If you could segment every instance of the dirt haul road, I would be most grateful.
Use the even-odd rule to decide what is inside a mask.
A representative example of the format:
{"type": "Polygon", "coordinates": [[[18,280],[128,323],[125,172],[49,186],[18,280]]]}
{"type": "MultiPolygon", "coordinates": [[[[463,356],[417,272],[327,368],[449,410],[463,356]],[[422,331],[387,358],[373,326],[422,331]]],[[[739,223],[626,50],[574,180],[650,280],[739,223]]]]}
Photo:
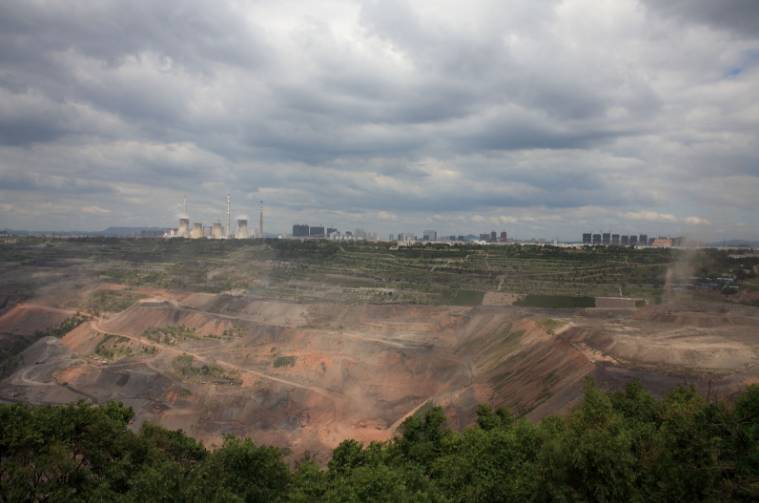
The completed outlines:
{"type": "MultiPolygon", "coordinates": [[[[454,306],[305,304],[219,295],[183,295],[174,300],[154,299],[137,303],[119,314],[85,323],[45,349],[36,345],[28,350],[16,371],[0,383],[0,395],[41,403],[75,400],[87,395],[98,401],[123,400],[135,409],[137,425],[146,420],[183,430],[212,445],[228,433],[250,436],[260,442],[289,447],[295,456],[306,451],[324,456],[346,437],[366,441],[390,439],[402,421],[429,403],[441,404],[455,428],[471,424],[478,403],[509,407],[518,414],[534,419],[566,410],[581,396],[584,378],[592,375],[603,384],[619,387],[634,377],[659,394],[678,384],[689,383],[726,397],[747,383],[759,380],[756,332],[759,322],[756,310],[721,306],[717,308],[672,305],[624,312],[532,309],[507,306],[454,306]],[[241,378],[241,383],[183,376],[174,366],[177,356],[191,356],[197,366],[217,367],[241,378]],[[170,345],[144,336],[149,330],[180,327],[192,336],[176,338],[170,345]]],[[[32,323],[28,318],[16,317],[19,323],[32,323]]],[[[67,313],[43,311],[59,317],[67,313]]]]}

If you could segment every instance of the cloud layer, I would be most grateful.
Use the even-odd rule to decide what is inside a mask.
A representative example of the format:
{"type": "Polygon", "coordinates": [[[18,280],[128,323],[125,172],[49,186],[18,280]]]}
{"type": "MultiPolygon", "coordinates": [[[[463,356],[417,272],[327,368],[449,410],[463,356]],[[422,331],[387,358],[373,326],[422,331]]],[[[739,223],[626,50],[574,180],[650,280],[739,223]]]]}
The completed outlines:
{"type": "Polygon", "coordinates": [[[442,2],[388,0],[303,2],[85,1],[56,2],[8,0],[0,6],[0,227],[94,229],[110,225],[171,225],[186,195],[191,218],[209,223],[222,217],[225,193],[231,192],[236,213],[255,213],[259,199],[266,202],[268,229],[285,232],[293,222],[304,222],[396,232],[437,228],[440,234],[504,230],[521,237],[576,238],[582,230],[687,234],[702,238],[759,237],[759,149],[759,5],[752,1],[680,2],[574,0],[442,2]]]}

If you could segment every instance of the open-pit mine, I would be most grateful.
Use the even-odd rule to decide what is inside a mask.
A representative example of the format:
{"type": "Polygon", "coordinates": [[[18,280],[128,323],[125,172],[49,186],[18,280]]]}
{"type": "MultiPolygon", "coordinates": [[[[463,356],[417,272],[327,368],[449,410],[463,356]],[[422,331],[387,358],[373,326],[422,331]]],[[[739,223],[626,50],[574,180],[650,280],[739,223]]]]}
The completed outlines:
{"type": "MultiPolygon", "coordinates": [[[[590,376],[603,386],[617,388],[634,379],[658,395],[680,384],[692,384],[709,397],[726,398],[759,380],[759,314],[750,273],[738,295],[673,289],[666,279],[672,263],[683,258],[672,254],[628,251],[587,258],[593,250],[563,251],[470,248],[457,250],[394,251],[367,244],[348,249],[286,249],[282,243],[216,244],[213,250],[188,242],[94,240],[49,242],[29,240],[3,246],[0,324],[0,400],[6,402],[55,403],[120,400],[135,409],[134,427],[146,421],[184,431],[213,447],[227,434],[252,437],[256,442],[287,447],[295,457],[307,452],[323,459],[346,437],[366,442],[391,438],[402,421],[431,402],[443,406],[452,426],[462,428],[472,423],[478,403],[509,407],[516,414],[536,419],[566,411],[581,397],[584,380],[590,376]],[[580,292],[600,298],[588,307],[554,307],[562,298],[548,292],[579,298],[580,292]]],[[[759,258],[732,263],[727,255],[723,262],[712,260],[705,266],[736,268],[751,272],[759,258]]]]}

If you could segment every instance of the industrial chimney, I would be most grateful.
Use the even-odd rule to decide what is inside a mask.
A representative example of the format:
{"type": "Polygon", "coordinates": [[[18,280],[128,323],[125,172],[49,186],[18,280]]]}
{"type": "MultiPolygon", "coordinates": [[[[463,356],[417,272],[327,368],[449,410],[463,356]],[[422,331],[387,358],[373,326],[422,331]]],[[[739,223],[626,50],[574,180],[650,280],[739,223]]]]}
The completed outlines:
{"type": "Polygon", "coordinates": [[[260,207],[259,226],[259,237],[263,239],[264,237],[263,213],[263,202],[261,199],[260,203],[260,207]]]}
{"type": "Polygon", "coordinates": [[[225,238],[228,238],[232,236],[231,221],[230,215],[231,207],[231,197],[229,192],[226,197],[227,208],[226,209],[226,221],[225,238]]]}

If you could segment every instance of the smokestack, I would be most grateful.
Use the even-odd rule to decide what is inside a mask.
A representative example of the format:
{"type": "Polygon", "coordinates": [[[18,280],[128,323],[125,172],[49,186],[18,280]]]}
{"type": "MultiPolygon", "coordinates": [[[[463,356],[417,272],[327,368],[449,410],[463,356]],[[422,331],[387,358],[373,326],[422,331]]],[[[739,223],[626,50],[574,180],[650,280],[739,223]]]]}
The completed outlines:
{"type": "Polygon", "coordinates": [[[227,206],[226,213],[226,230],[225,237],[229,238],[232,234],[231,229],[231,219],[230,215],[231,205],[231,198],[229,192],[226,197],[227,206]]]}
{"type": "Polygon", "coordinates": [[[263,239],[264,237],[263,213],[263,202],[261,199],[260,203],[260,207],[259,226],[259,237],[263,239]]]}

